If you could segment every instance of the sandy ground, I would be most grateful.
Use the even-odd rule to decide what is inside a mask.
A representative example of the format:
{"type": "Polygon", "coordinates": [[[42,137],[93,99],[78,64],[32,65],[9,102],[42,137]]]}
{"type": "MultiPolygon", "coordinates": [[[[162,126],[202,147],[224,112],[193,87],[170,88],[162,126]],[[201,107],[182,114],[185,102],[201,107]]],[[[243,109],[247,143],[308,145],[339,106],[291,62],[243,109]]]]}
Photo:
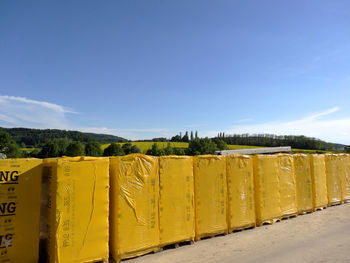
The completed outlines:
{"type": "Polygon", "coordinates": [[[276,262],[280,263],[287,262],[350,262],[350,203],[337,206],[331,207],[324,210],[296,217],[271,225],[264,226],[227,235],[204,240],[197,242],[193,245],[189,245],[174,249],[168,249],[161,252],[155,253],[124,261],[122,262],[131,263],[161,263],[190,262],[194,263],[201,262],[218,262],[222,263],[235,262],[257,262],[261,263],[266,262],[276,262]]]}

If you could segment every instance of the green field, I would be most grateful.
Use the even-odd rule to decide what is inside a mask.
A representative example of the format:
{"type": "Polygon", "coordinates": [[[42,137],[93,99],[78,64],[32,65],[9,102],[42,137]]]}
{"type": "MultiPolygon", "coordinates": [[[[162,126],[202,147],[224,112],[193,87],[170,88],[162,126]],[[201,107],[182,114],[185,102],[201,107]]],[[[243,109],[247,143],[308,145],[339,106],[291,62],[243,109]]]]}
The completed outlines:
{"type": "Polygon", "coordinates": [[[326,153],[330,153],[329,151],[317,150],[301,149],[292,149],[293,153],[298,153],[311,154],[322,153],[322,154],[326,153]]]}
{"type": "MultiPolygon", "coordinates": [[[[129,142],[133,145],[135,145],[140,148],[140,149],[142,153],[146,153],[147,150],[151,148],[154,143],[156,143],[157,144],[159,148],[166,148],[168,144],[168,142],[129,142]]],[[[228,145],[228,149],[233,150],[246,149],[259,148],[263,148],[260,146],[236,145],[228,145]]],[[[319,153],[327,153],[328,151],[315,150],[297,149],[292,149],[293,153],[303,153],[308,154],[308,153],[312,154],[319,153]]],[[[181,142],[170,142],[171,147],[178,148],[188,148],[189,143],[181,142]]],[[[20,148],[28,153],[29,153],[36,149],[41,150],[38,148],[20,148]]],[[[104,144],[101,146],[102,150],[103,150],[111,144],[104,144]]],[[[125,143],[119,143],[118,144],[122,145],[125,143]]]]}
{"type": "Polygon", "coordinates": [[[247,149],[258,148],[264,148],[260,146],[256,146],[240,145],[228,145],[228,149],[231,150],[247,149]]]}
{"type": "MultiPolygon", "coordinates": [[[[168,144],[168,142],[129,142],[133,145],[136,145],[139,149],[140,147],[141,152],[144,153],[149,149],[151,149],[152,145],[155,143],[157,144],[159,148],[166,148],[168,144]]],[[[170,146],[176,148],[188,148],[188,143],[182,142],[170,142],[170,146]]],[[[101,146],[102,150],[103,150],[109,146],[111,144],[105,144],[101,146]]],[[[122,145],[125,143],[119,143],[118,144],[122,145]]]]}
{"type": "MultiPolygon", "coordinates": [[[[144,153],[149,149],[151,148],[154,143],[156,143],[157,144],[159,148],[163,148],[167,147],[168,142],[129,142],[133,145],[135,145],[140,148],[141,152],[144,153]]],[[[257,146],[239,145],[228,145],[228,149],[233,150],[243,149],[262,148],[261,146],[257,146]]],[[[296,149],[292,149],[293,153],[309,153],[313,154],[318,153],[327,153],[327,151],[316,150],[296,149]]],[[[188,148],[188,143],[182,142],[170,142],[171,147],[182,148],[188,148]]],[[[103,150],[107,147],[109,146],[109,144],[105,144],[101,146],[103,150]]],[[[118,144],[122,145],[125,143],[120,143],[118,144]]]]}
{"type": "Polygon", "coordinates": [[[36,149],[41,150],[38,148],[21,148],[21,150],[26,152],[29,153],[36,149]]]}
{"type": "MultiPolygon", "coordinates": [[[[168,142],[129,142],[133,145],[135,145],[140,148],[141,152],[144,153],[149,149],[151,148],[154,143],[156,143],[157,144],[159,148],[166,148],[168,144],[168,142]]],[[[227,145],[230,150],[243,149],[258,148],[262,148],[258,146],[237,145],[236,145],[227,145]]],[[[181,142],[170,142],[170,146],[176,148],[188,148],[189,143],[181,142]]],[[[105,144],[101,146],[102,150],[103,150],[111,144],[105,144]]],[[[119,143],[118,144],[122,145],[125,143],[119,143]]]]}

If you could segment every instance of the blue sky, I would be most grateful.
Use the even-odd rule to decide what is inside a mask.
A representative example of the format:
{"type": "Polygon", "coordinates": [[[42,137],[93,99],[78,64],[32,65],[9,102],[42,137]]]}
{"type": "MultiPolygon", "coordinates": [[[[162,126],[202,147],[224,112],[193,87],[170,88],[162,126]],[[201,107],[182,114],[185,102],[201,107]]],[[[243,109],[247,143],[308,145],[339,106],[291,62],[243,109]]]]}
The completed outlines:
{"type": "Polygon", "coordinates": [[[58,128],[119,135],[129,139],[139,139],[163,136],[169,137],[184,131],[198,130],[200,136],[215,136],[220,130],[229,133],[270,133],[314,136],[329,141],[350,144],[350,2],[333,0],[295,1],[188,1],[79,1],[0,1],[0,127],[58,128]]]}

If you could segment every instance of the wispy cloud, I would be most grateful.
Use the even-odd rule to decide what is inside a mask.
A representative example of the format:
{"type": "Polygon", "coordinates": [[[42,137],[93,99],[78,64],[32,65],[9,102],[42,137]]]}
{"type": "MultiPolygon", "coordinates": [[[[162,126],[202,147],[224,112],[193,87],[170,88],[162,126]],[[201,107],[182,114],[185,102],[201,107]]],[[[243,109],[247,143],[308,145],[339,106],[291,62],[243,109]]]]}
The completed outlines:
{"type": "MultiPolygon", "coordinates": [[[[129,139],[148,139],[156,137],[171,137],[177,132],[173,129],[163,128],[132,128],[104,127],[84,127],[74,124],[69,121],[69,115],[75,112],[62,106],[48,102],[29,99],[23,97],[5,96],[0,96],[0,126],[13,127],[44,128],[53,128],[71,130],[78,130],[86,132],[109,134],[123,137],[129,139]]],[[[225,131],[226,134],[257,133],[265,133],[285,135],[303,135],[315,137],[328,141],[341,143],[350,144],[350,118],[332,118],[333,114],[341,110],[338,106],[333,108],[307,115],[299,119],[287,121],[277,121],[262,123],[252,123],[255,119],[244,119],[237,121],[235,125],[225,131]]],[[[217,135],[219,131],[205,131],[201,130],[199,135],[204,136],[213,137],[217,135]]]]}
{"type": "Polygon", "coordinates": [[[29,99],[23,97],[7,96],[0,96],[0,121],[7,125],[27,127],[40,128],[59,128],[63,129],[69,126],[66,116],[67,113],[76,113],[62,106],[44,101],[40,101],[29,99]]]}
{"type": "MultiPolygon", "coordinates": [[[[304,135],[319,138],[327,141],[348,144],[350,144],[350,118],[330,118],[332,114],[339,111],[340,107],[333,107],[335,108],[328,109],[324,111],[308,115],[299,119],[287,121],[280,121],[246,125],[237,125],[225,131],[228,134],[234,134],[251,133],[249,134],[265,133],[283,135],[304,135]]],[[[215,136],[218,131],[211,131],[206,133],[206,136],[215,136]]]]}
{"type": "Polygon", "coordinates": [[[114,135],[123,137],[129,139],[147,139],[155,137],[171,137],[173,132],[165,128],[126,128],[92,127],[84,127],[74,124],[69,121],[69,114],[75,114],[75,112],[60,105],[48,102],[29,99],[28,98],[11,96],[0,96],[0,126],[13,127],[44,128],[53,128],[71,130],[79,130],[79,131],[114,135]]]}
{"type": "Polygon", "coordinates": [[[26,97],[7,96],[1,96],[0,94],[0,102],[3,103],[9,102],[16,103],[39,106],[45,108],[59,112],[68,113],[77,113],[62,106],[55,104],[43,101],[39,101],[25,98],[26,97]]]}

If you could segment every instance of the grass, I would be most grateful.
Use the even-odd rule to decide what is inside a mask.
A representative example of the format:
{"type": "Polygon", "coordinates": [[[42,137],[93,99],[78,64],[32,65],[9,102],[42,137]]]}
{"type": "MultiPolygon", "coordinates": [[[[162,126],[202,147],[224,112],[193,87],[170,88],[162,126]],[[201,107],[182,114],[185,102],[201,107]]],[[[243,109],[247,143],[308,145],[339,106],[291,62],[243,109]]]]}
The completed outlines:
{"type": "Polygon", "coordinates": [[[329,153],[329,151],[318,150],[302,149],[292,149],[293,153],[297,153],[312,154],[320,153],[324,154],[325,153],[329,153]]]}
{"type": "MultiPolygon", "coordinates": [[[[329,151],[318,150],[302,149],[294,149],[294,148],[292,149],[293,153],[303,153],[308,154],[325,153],[329,153],[329,151]]],[[[260,148],[264,148],[261,146],[256,146],[238,145],[228,145],[229,149],[232,150],[243,149],[260,148]]]]}
{"type": "Polygon", "coordinates": [[[29,153],[36,149],[41,150],[38,148],[21,148],[21,150],[26,152],[29,153]]]}
{"type": "Polygon", "coordinates": [[[256,146],[240,145],[228,145],[228,149],[231,150],[247,149],[258,148],[264,148],[260,146],[256,146]]]}

